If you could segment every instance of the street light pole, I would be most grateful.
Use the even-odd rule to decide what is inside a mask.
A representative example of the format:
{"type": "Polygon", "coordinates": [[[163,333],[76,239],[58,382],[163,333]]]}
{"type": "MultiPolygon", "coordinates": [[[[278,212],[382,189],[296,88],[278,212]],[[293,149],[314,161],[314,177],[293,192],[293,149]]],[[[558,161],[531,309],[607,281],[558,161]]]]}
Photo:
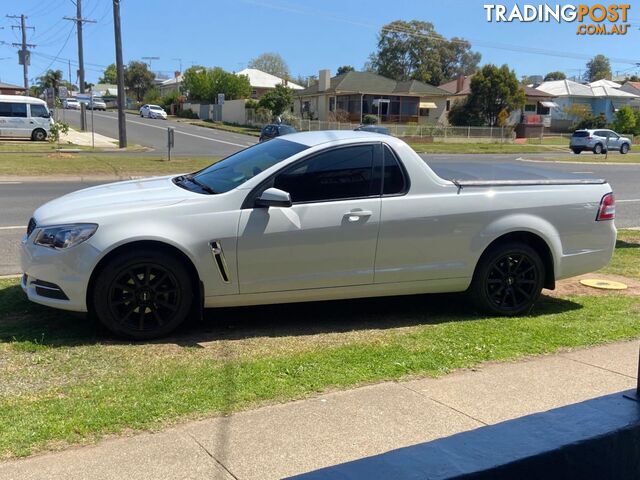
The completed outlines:
{"type": "Polygon", "coordinates": [[[127,144],[126,132],[125,105],[124,67],[122,53],[121,31],[120,10],[120,0],[113,0],[113,10],[115,41],[116,59],[117,81],[118,94],[117,97],[118,116],[119,148],[126,148],[127,144]]]}

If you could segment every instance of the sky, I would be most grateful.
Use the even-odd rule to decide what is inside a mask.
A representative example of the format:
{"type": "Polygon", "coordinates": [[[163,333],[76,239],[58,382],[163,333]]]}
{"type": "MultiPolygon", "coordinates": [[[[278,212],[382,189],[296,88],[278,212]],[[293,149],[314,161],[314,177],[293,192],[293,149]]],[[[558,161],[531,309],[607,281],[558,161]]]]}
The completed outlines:
{"type": "MultiPolygon", "coordinates": [[[[370,53],[376,50],[377,36],[382,25],[397,19],[429,21],[434,24],[436,31],[448,38],[455,36],[469,39],[474,49],[482,54],[482,63],[508,64],[520,76],[542,74],[559,69],[571,76],[584,72],[587,59],[600,52],[611,58],[613,72],[640,73],[640,67],[633,64],[640,61],[640,0],[630,0],[629,20],[633,28],[624,36],[578,36],[574,23],[488,23],[483,5],[491,0],[325,0],[321,2],[299,0],[121,0],[122,37],[124,62],[145,57],[160,57],[150,61],[152,69],[170,75],[181,67],[185,69],[192,65],[219,66],[230,71],[240,71],[249,60],[264,52],[277,52],[287,61],[293,77],[317,74],[319,69],[327,68],[334,72],[341,65],[351,65],[360,70],[370,53]]],[[[61,17],[75,15],[75,0],[0,0],[0,71],[0,81],[22,85],[23,74],[17,60],[17,49],[9,44],[20,41],[20,30],[13,28],[19,21],[5,16],[27,14],[27,25],[36,28],[27,32],[27,41],[34,44],[29,78],[34,80],[49,68],[60,69],[69,78],[69,59],[71,63],[71,80],[76,84],[77,44],[74,23],[61,17]]],[[[83,17],[97,22],[84,24],[84,51],[86,80],[95,83],[106,65],[115,62],[112,0],[82,0],[83,17]]],[[[517,2],[502,1],[509,8],[517,2]]],[[[599,2],[582,0],[588,5],[599,2]]]]}

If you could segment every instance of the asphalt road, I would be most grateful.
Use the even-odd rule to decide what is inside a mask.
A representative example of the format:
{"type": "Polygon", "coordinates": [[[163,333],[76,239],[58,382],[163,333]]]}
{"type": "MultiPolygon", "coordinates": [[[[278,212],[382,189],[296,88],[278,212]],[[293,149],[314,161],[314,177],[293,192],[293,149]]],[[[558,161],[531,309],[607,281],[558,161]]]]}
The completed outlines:
{"type": "MultiPolygon", "coordinates": [[[[424,157],[432,168],[444,178],[451,178],[454,171],[464,171],[471,177],[490,179],[507,177],[511,171],[515,171],[524,165],[532,168],[552,169],[560,175],[572,174],[602,178],[606,178],[613,187],[617,201],[617,215],[616,224],[619,228],[640,227],[640,165],[596,165],[537,163],[518,161],[515,155],[430,155],[424,157]]],[[[20,241],[32,212],[40,205],[52,199],[72,191],[95,185],[102,182],[0,182],[0,266],[0,275],[19,273],[19,249],[20,241]]]]}
{"type": "MultiPolygon", "coordinates": [[[[227,156],[253,144],[257,143],[257,139],[243,134],[239,134],[182,123],[171,120],[163,120],[144,118],[130,114],[125,114],[128,145],[134,144],[152,148],[157,152],[165,152],[167,143],[167,128],[172,126],[175,130],[175,147],[171,154],[182,156],[227,156]]],[[[95,125],[95,132],[116,139],[118,135],[117,113],[110,111],[105,112],[97,111],[92,114],[95,125]]],[[[64,110],[64,120],[76,129],[80,129],[80,112],[73,110],[64,110]]],[[[91,111],[87,111],[87,129],[91,132],[91,111]]]]}

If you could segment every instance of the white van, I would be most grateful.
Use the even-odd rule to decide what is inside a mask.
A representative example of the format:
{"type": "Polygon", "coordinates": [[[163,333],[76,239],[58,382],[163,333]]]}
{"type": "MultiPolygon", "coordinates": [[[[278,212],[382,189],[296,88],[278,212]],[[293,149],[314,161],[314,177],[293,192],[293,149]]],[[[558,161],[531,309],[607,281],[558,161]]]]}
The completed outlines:
{"type": "Polygon", "coordinates": [[[45,101],[33,97],[14,95],[0,95],[0,138],[11,137],[29,138],[35,141],[44,141],[47,137],[49,133],[51,122],[50,114],[45,101]]]}

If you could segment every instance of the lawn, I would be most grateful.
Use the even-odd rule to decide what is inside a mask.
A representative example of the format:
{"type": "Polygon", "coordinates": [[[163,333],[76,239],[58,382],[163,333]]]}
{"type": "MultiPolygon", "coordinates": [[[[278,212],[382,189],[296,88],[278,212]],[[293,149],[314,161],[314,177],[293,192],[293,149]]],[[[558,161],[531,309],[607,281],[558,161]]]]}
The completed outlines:
{"type": "Polygon", "coordinates": [[[408,144],[419,153],[432,153],[436,154],[440,153],[471,154],[485,153],[489,154],[512,153],[522,154],[529,153],[543,153],[569,151],[566,149],[551,145],[516,144],[512,143],[437,143],[418,143],[412,142],[408,144]]]}
{"type": "Polygon", "coordinates": [[[607,156],[603,155],[595,155],[590,152],[584,152],[578,155],[573,154],[544,157],[535,157],[535,160],[539,161],[562,162],[596,163],[602,163],[606,162],[615,163],[640,163],[640,153],[631,153],[623,155],[617,153],[612,153],[607,156]]]}
{"type": "Polygon", "coordinates": [[[215,122],[211,120],[185,119],[177,117],[176,120],[182,122],[202,127],[215,129],[235,133],[243,134],[256,137],[260,137],[261,129],[258,127],[238,125],[222,122],[215,122]]]}
{"type": "MultiPolygon", "coordinates": [[[[106,434],[160,428],[172,423],[300,398],[332,389],[342,389],[373,382],[420,376],[437,376],[492,360],[501,360],[640,337],[640,298],[628,296],[544,298],[529,316],[518,318],[495,318],[477,315],[459,295],[420,296],[214,310],[208,313],[203,323],[186,325],[175,337],[161,342],[130,344],[110,338],[91,322],[72,314],[56,311],[25,302],[16,280],[0,280],[0,401],[0,458],[28,455],[40,450],[93,441],[106,434]]],[[[637,275],[640,258],[640,232],[621,232],[616,257],[609,270],[620,274],[637,275]]]]}
{"type": "Polygon", "coordinates": [[[156,175],[194,171],[217,161],[219,157],[208,157],[191,158],[175,157],[168,161],[152,156],[138,156],[117,154],[89,153],[74,154],[70,153],[39,153],[29,152],[27,153],[5,153],[0,156],[0,176],[10,176],[14,175],[31,176],[57,175],[62,176],[111,176],[126,177],[134,175],[156,175]]]}

